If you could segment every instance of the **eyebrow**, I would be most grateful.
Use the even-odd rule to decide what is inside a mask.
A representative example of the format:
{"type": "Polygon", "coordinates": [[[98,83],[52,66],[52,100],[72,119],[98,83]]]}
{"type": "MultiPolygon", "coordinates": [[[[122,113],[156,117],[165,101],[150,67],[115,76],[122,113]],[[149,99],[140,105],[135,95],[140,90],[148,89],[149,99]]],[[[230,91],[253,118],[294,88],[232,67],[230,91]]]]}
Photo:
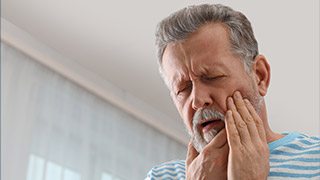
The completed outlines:
{"type": "Polygon", "coordinates": [[[180,75],[175,75],[173,78],[173,80],[171,84],[171,89],[174,91],[178,90],[173,88],[175,87],[178,88],[185,84],[186,80],[185,76],[183,75],[178,74],[180,75]]]}
{"type": "Polygon", "coordinates": [[[207,65],[203,65],[199,71],[197,75],[196,73],[195,75],[200,77],[206,75],[213,75],[218,72],[224,72],[226,71],[225,66],[222,65],[224,64],[219,63],[215,63],[213,64],[207,65]]]}
{"type": "Polygon", "coordinates": [[[215,70],[217,68],[211,68],[211,69],[207,66],[203,65],[199,71],[199,74],[195,74],[195,75],[200,77],[204,75],[211,73],[210,72],[215,70]]]}

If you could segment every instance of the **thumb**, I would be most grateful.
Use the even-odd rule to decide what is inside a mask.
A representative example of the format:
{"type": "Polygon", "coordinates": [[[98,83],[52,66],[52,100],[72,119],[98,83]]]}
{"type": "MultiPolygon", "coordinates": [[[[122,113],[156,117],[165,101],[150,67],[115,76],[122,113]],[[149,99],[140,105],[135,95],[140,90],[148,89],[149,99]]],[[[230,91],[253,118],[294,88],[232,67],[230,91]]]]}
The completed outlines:
{"type": "Polygon", "coordinates": [[[227,142],[227,135],[226,128],[223,128],[211,141],[205,148],[215,149],[219,149],[224,146],[227,142]]]}
{"type": "Polygon", "coordinates": [[[188,145],[188,148],[186,160],[186,166],[188,167],[198,155],[199,154],[195,148],[194,147],[192,143],[192,141],[190,141],[188,145]]]}

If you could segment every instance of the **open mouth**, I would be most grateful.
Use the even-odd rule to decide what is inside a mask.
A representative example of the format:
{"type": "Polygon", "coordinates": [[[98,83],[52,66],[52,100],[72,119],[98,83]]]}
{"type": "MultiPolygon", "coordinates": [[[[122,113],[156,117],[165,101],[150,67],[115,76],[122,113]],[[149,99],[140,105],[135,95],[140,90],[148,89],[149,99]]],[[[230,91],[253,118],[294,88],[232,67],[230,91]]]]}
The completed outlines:
{"type": "Polygon", "coordinates": [[[212,123],[217,120],[209,120],[211,121],[207,121],[201,124],[201,125],[203,128],[212,123]]]}
{"type": "Polygon", "coordinates": [[[200,125],[200,129],[201,129],[203,133],[205,133],[209,131],[213,128],[218,131],[220,131],[224,126],[224,122],[222,120],[218,119],[213,119],[215,120],[208,120],[200,124],[198,125],[200,125]]]}

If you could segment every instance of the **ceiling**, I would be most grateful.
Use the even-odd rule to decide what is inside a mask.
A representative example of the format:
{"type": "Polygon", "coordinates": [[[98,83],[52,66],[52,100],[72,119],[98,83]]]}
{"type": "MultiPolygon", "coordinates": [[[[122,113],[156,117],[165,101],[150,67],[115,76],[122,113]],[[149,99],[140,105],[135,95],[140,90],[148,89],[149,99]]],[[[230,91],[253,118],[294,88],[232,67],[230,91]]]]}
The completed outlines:
{"type": "MultiPolygon", "coordinates": [[[[164,0],[160,1],[140,0],[134,1],[79,0],[1,0],[1,16],[32,35],[42,42],[88,70],[126,91],[167,115],[173,119],[180,119],[176,110],[171,101],[167,90],[158,73],[157,61],[155,53],[154,40],[154,33],[156,24],[170,13],[187,5],[214,1],[201,1],[197,0],[179,1],[164,0]]],[[[320,42],[315,40],[318,35],[317,30],[319,23],[319,3],[315,1],[267,1],[263,2],[241,1],[232,0],[228,1],[219,0],[214,2],[222,3],[230,6],[245,13],[252,22],[257,38],[260,44],[260,50],[270,58],[271,65],[275,66],[275,73],[276,79],[271,86],[276,86],[271,93],[275,98],[269,100],[271,104],[271,116],[276,115],[281,119],[283,112],[282,104],[290,100],[288,92],[282,90],[284,81],[295,90],[296,84],[294,80],[290,81],[292,77],[282,73],[283,67],[294,75],[298,74],[297,69],[293,69],[287,66],[289,59],[294,68],[305,67],[302,74],[309,78],[314,77],[314,73],[320,68],[314,70],[315,60],[318,55],[317,48],[320,42]],[[301,65],[301,59],[307,59],[309,63],[301,65]],[[301,49],[295,46],[304,46],[301,49]]],[[[301,101],[308,104],[314,102],[314,83],[320,78],[314,78],[301,85],[312,89],[309,93],[305,88],[299,89],[295,92],[307,91],[304,93],[312,95],[304,97],[301,101]]],[[[306,109],[311,118],[320,117],[315,109],[319,106],[318,100],[312,108],[306,109]]],[[[170,122],[175,128],[182,125],[178,120],[170,122]]],[[[291,112],[293,108],[288,107],[284,112],[291,112]]],[[[305,130],[317,131],[308,126],[305,130]]],[[[276,127],[282,125],[275,122],[276,127]]],[[[298,79],[303,77],[297,75],[298,79]]]]}

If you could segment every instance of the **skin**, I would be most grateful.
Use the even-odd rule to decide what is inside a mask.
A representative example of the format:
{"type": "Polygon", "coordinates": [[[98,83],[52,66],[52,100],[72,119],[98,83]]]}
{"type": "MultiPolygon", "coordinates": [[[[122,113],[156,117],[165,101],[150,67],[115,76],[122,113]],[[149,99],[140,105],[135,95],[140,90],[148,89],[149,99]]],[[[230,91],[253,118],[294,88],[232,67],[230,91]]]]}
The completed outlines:
{"type": "Polygon", "coordinates": [[[264,100],[262,100],[259,114],[254,110],[250,102],[254,102],[258,94],[262,97],[266,95],[270,80],[270,68],[265,57],[261,55],[255,57],[251,73],[246,72],[244,66],[243,61],[231,51],[228,32],[224,25],[219,23],[209,23],[201,27],[184,41],[176,43],[172,43],[167,46],[164,52],[162,62],[163,72],[170,90],[171,97],[182,118],[187,129],[192,133],[192,118],[196,110],[207,106],[212,107],[225,115],[226,128],[220,131],[214,139],[199,154],[194,148],[190,142],[186,161],[187,167],[187,179],[266,179],[269,171],[269,153],[267,143],[278,139],[283,136],[273,132],[270,128],[268,124],[266,108],[264,100]]]}

